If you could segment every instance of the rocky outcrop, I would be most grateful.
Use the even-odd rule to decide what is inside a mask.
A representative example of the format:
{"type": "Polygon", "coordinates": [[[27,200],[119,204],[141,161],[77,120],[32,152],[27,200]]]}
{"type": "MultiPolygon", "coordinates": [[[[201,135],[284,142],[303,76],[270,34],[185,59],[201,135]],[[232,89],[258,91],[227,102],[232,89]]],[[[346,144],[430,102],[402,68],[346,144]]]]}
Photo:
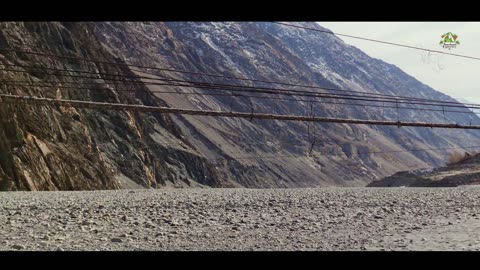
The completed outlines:
{"type": "Polygon", "coordinates": [[[388,177],[372,182],[366,186],[373,187],[396,187],[400,186],[417,187],[453,187],[465,185],[476,185],[480,184],[480,154],[471,155],[467,153],[462,161],[445,166],[432,169],[428,169],[409,171],[398,172],[388,177]]]}

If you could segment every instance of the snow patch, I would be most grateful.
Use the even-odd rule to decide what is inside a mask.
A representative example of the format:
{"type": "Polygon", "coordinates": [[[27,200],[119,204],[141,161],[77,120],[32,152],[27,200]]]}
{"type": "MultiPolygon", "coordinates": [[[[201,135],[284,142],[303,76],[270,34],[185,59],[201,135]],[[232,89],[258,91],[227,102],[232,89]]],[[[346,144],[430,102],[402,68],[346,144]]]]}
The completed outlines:
{"type": "Polygon", "coordinates": [[[209,36],[203,33],[201,35],[201,39],[209,46],[215,51],[222,55],[225,60],[226,58],[227,63],[229,63],[229,65],[236,68],[236,64],[232,61],[230,57],[224,53],[221,49],[219,49],[217,45],[216,46],[212,40],[211,40],[209,36]]]}

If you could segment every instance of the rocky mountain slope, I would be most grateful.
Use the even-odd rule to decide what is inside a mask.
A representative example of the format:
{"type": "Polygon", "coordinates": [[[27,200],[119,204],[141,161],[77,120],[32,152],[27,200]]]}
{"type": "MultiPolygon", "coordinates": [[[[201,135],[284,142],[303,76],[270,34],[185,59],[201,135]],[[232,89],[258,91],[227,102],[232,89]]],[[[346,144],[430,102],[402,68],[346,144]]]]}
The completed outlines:
{"type": "MultiPolygon", "coordinates": [[[[373,126],[272,121],[124,112],[90,110],[50,106],[33,107],[20,104],[0,104],[0,190],[114,189],[125,187],[201,186],[220,187],[271,187],[360,186],[398,171],[441,165],[447,155],[446,151],[397,152],[414,148],[433,148],[475,145],[480,133],[475,131],[373,126]],[[307,155],[314,139],[313,155],[307,155]]],[[[266,23],[233,23],[142,22],[49,23],[0,23],[0,47],[10,47],[138,65],[174,68],[191,71],[348,89],[360,91],[446,100],[453,99],[428,87],[394,66],[368,56],[356,48],[346,44],[335,36],[266,23]]],[[[95,79],[69,78],[56,74],[45,75],[32,68],[16,68],[25,72],[0,71],[0,80],[23,80],[31,82],[54,81],[65,85],[69,82],[93,83],[104,91],[55,87],[5,86],[0,92],[27,95],[201,109],[245,111],[266,112],[282,114],[310,114],[311,102],[220,96],[180,95],[168,92],[207,93],[209,89],[195,89],[177,86],[151,85],[148,80],[139,78],[137,84],[109,80],[104,73],[140,76],[145,72],[187,80],[221,83],[243,83],[233,80],[163,71],[143,70],[123,66],[62,59],[50,59],[40,56],[0,51],[0,63],[82,70],[99,73],[95,79]]],[[[314,103],[314,115],[355,118],[468,123],[480,123],[476,115],[420,111],[384,109],[314,103]]],[[[272,87],[261,83],[245,83],[250,86],[272,87]]],[[[310,27],[324,28],[312,23],[301,23],[310,27]]]]}
{"type": "Polygon", "coordinates": [[[396,187],[400,186],[421,187],[453,187],[465,185],[476,185],[480,184],[480,154],[476,154],[467,156],[460,161],[444,166],[431,169],[424,169],[398,172],[392,175],[376,181],[372,182],[366,186],[373,187],[396,187]]]}

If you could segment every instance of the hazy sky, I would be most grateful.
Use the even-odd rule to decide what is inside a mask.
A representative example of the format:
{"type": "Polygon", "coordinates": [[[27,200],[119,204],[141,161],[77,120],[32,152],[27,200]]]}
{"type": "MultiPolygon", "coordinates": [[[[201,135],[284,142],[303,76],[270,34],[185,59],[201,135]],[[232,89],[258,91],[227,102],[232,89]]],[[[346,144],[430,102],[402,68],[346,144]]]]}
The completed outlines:
{"type": "MultiPolygon", "coordinates": [[[[360,49],[372,57],[380,59],[386,62],[397,66],[410,75],[435,89],[456,98],[461,98],[476,103],[480,103],[480,61],[435,53],[430,53],[423,51],[343,37],[339,37],[345,42],[360,49]]],[[[480,22],[319,22],[320,25],[338,33],[347,34],[430,49],[439,50],[459,54],[480,57],[480,22]],[[442,48],[439,44],[442,34],[449,32],[457,35],[460,45],[450,50],[442,48]]]]}

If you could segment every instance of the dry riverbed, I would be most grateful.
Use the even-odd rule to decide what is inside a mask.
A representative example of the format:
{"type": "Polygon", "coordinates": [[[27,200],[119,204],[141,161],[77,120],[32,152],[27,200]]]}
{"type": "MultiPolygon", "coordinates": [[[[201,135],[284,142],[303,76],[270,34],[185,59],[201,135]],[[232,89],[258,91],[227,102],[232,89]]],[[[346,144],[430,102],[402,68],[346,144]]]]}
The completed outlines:
{"type": "Polygon", "coordinates": [[[0,192],[0,250],[260,250],[480,250],[480,187],[460,187],[456,188],[350,188],[254,190],[250,189],[187,189],[63,192],[0,192]]]}

